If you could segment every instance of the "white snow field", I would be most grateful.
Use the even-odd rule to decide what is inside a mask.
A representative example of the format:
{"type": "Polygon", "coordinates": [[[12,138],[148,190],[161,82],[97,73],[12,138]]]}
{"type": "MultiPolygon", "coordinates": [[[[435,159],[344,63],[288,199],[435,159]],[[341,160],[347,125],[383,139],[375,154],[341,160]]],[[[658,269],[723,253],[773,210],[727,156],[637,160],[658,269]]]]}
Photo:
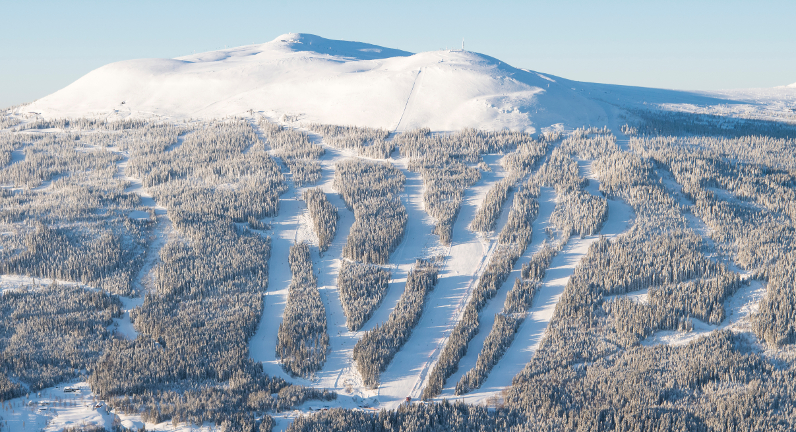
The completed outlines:
{"type": "MultiPolygon", "coordinates": [[[[269,42],[170,59],[141,59],[118,62],[96,69],[65,88],[24,107],[25,111],[48,117],[74,117],[99,116],[111,119],[154,116],[180,120],[188,118],[212,118],[242,114],[250,110],[298,121],[376,127],[402,131],[424,126],[436,130],[457,130],[466,127],[494,130],[505,128],[534,131],[559,123],[571,128],[591,124],[605,125],[616,105],[683,104],[702,106],[732,103],[733,94],[686,92],[577,82],[516,68],[486,55],[460,50],[444,50],[414,54],[364,43],[330,40],[312,34],[283,34],[269,42]]],[[[771,89],[775,95],[785,92],[796,95],[796,89],[771,89]]],[[[744,96],[744,104],[752,103],[744,96]]]]}
{"type": "Polygon", "coordinates": [[[573,119],[585,124],[597,120],[591,117],[599,108],[578,93],[534,73],[516,69],[487,56],[464,51],[439,51],[416,54],[359,43],[330,40],[307,34],[284,34],[270,42],[172,59],[146,59],[118,62],[97,69],[65,88],[32,104],[28,110],[52,117],[93,115],[136,116],[156,115],[174,118],[220,117],[250,110],[296,116],[300,121],[358,125],[394,129],[400,125],[402,130],[423,126],[438,130],[457,130],[465,127],[526,129],[538,124],[547,125],[573,119]],[[529,121],[529,114],[538,111],[539,120],[529,121]]]}

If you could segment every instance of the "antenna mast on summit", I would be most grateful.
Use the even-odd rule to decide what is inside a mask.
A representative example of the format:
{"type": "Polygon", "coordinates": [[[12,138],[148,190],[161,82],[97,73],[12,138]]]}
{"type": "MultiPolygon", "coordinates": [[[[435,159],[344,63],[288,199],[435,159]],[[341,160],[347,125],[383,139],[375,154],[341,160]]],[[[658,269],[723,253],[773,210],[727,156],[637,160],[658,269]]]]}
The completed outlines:
{"type": "Polygon", "coordinates": [[[464,39],[463,37],[462,44],[462,51],[464,51],[464,39]]]}

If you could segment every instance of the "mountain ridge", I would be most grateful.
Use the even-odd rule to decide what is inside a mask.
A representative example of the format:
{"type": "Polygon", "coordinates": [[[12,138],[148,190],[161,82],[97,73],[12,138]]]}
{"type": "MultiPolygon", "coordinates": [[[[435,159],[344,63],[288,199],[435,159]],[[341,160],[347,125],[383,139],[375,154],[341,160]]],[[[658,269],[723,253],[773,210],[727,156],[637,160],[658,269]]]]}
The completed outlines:
{"type": "Polygon", "coordinates": [[[112,63],[90,72],[68,86],[31,104],[29,109],[47,118],[62,117],[104,116],[110,119],[153,116],[176,120],[192,118],[215,118],[255,111],[273,118],[289,117],[304,122],[344,124],[400,130],[428,127],[434,130],[457,130],[467,127],[491,130],[509,129],[535,132],[550,127],[576,127],[604,122],[606,118],[615,117],[616,106],[652,103],[710,104],[719,101],[710,95],[668,90],[584,83],[515,67],[487,55],[461,50],[447,50],[416,53],[359,42],[339,41],[302,33],[287,33],[265,43],[207,52],[169,59],[139,59],[112,63]]]}

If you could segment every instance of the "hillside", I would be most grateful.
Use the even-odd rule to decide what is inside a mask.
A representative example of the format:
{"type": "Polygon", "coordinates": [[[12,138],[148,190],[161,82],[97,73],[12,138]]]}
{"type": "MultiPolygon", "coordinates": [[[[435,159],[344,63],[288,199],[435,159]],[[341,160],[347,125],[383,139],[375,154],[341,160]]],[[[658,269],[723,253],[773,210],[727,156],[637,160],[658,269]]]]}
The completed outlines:
{"type": "Polygon", "coordinates": [[[559,123],[569,127],[604,122],[610,109],[599,101],[627,103],[712,103],[710,98],[688,93],[614,86],[601,86],[592,91],[580,83],[517,68],[485,55],[461,50],[435,51],[416,54],[367,44],[326,39],[308,34],[284,34],[267,43],[198,54],[174,59],[146,59],[118,62],[97,69],[67,87],[32,104],[29,109],[48,118],[98,116],[114,119],[156,116],[177,120],[189,118],[214,118],[245,113],[251,109],[279,119],[286,114],[300,121],[330,124],[347,124],[391,130],[408,130],[427,126],[433,130],[458,130],[465,127],[493,130],[504,129],[535,131],[559,123]]]}
{"type": "Polygon", "coordinates": [[[174,119],[219,117],[239,114],[252,109],[259,112],[294,115],[302,121],[408,130],[422,125],[437,130],[457,130],[464,127],[524,129],[568,121],[588,122],[600,109],[568,88],[535,73],[518,70],[486,56],[462,51],[441,51],[416,54],[364,44],[330,40],[303,34],[285,34],[267,43],[173,59],[145,59],[114,63],[95,70],[64,89],[33,104],[30,109],[50,117],[73,116],[100,113],[122,116],[154,114],[174,119]]]}
{"type": "Polygon", "coordinates": [[[96,427],[112,430],[331,431],[471,430],[524,432],[556,430],[649,431],[793,430],[796,426],[796,283],[796,88],[691,92],[579,82],[515,68],[493,58],[464,50],[412,53],[356,42],[334,41],[306,34],[287,34],[267,43],[170,59],[133,60],[104,66],[39,102],[0,112],[0,432],[96,427]]]}

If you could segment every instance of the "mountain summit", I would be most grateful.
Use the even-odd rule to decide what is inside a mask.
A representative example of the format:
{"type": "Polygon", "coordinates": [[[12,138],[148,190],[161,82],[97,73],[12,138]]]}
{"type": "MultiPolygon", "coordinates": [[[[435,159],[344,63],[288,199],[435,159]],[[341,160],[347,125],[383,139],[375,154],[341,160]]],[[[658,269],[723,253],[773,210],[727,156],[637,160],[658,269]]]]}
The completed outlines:
{"type": "Polygon", "coordinates": [[[303,121],[356,125],[404,130],[424,126],[437,130],[455,130],[465,127],[532,130],[557,123],[588,123],[603,110],[563,80],[515,68],[491,57],[463,50],[444,50],[416,54],[364,43],[332,40],[309,34],[291,33],[282,35],[267,43],[214,51],[171,59],[142,59],[118,62],[94,70],[67,87],[34,103],[30,109],[49,117],[69,117],[90,115],[131,116],[156,115],[174,119],[220,117],[252,110],[279,117],[285,114],[303,121]]]}
{"type": "Polygon", "coordinates": [[[615,124],[617,106],[652,103],[706,103],[707,95],[665,90],[583,83],[513,67],[493,57],[464,50],[442,50],[414,54],[409,52],[365,43],[333,40],[309,34],[288,33],[265,43],[208,52],[170,59],[142,59],[117,62],[96,69],[65,88],[30,105],[29,109],[46,117],[70,117],[99,116],[111,119],[152,116],[175,120],[190,118],[214,118],[254,111],[275,118],[287,118],[299,121],[376,127],[400,131],[423,127],[441,131],[471,127],[491,130],[508,129],[532,132],[554,125],[615,124]]]}

